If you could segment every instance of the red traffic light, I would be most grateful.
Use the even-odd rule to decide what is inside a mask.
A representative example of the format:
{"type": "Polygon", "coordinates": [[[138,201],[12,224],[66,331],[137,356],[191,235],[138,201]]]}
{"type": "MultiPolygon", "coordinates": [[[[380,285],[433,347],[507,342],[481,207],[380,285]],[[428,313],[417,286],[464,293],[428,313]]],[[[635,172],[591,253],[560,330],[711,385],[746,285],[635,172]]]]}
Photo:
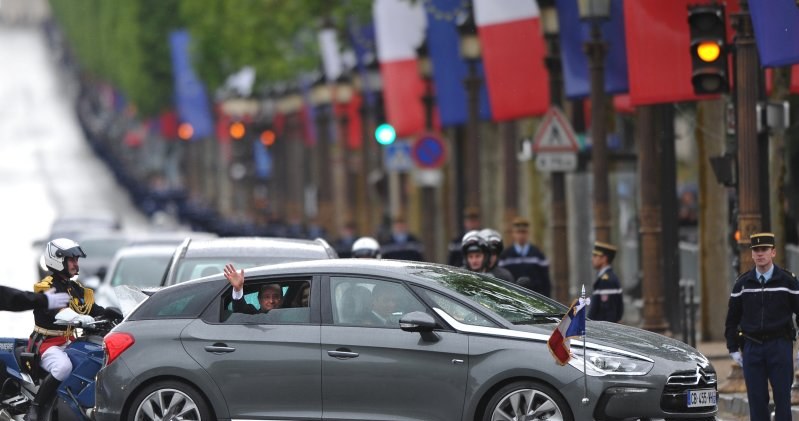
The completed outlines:
{"type": "Polygon", "coordinates": [[[260,140],[263,145],[269,147],[273,145],[274,145],[276,139],[276,135],[274,131],[267,129],[262,132],[260,136],[260,140]]]}
{"type": "Polygon", "coordinates": [[[238,121],[231,124],[229,128],[229,133],[232,139],[236,140],[240,140],[245,136],[246,132],[246,128],[244,123],[238,121]]]}

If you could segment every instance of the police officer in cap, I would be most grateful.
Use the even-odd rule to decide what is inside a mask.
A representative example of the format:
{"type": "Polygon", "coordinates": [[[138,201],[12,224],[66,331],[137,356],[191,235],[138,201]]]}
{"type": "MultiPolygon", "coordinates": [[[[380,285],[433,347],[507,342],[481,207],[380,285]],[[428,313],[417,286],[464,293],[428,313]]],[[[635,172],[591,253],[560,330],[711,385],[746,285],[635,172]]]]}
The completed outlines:
{"type": "Polygon", "coordinates": [[[610,244],[596,241],[594,244],[592,255],[592,267],[597,271],[597,278],[593,286],[593,291],[588,316],[592,320],[615,322],[619,322],[622,318],[623,314],[623,298],[621,285],[611,266],[612,261],[615,257],[617,251],[616,247],[610,244]]]}
{"type": "Polygon", "coordinates": [[[528,237],[529,221],[519,216],[512,221],[512,230],[513,246],[504,249],[500,255],[498,265],[510,271],[518,283],[523,277],[529,279],[524,283],[530,289],[548,297],[551,291],[551,284],[549,274],[549,263],[545,255],[534,245],[530,243],[528,237]]]}
{"type": "Polygon", "coordinates": [[[751,421],[769,421],[769,382],[772,388],[775,406],[775,421],[791,421],[791,387],[794,371],[792,356],[793,341],[795,337],[793,318],[799,319],[799,282],[793,274],[775,265],[772,261],[776,255],[774,233],[756,233],[750,237],[752,258],[756,266],[739,276],[734,285],[729,300],[725,329],[726,344],[732,359],[742,367],[747,388],[750,416],[751,421]]]}

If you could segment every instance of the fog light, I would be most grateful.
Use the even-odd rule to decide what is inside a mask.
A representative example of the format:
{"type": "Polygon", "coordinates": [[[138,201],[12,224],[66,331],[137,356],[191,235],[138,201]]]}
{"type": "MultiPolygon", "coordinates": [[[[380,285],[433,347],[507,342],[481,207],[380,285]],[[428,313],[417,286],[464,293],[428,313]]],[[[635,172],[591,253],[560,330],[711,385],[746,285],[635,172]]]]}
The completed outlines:
{"type": "Polygon", "coordinates": [[[607,389],[606,392],[612,394],[624,394],[641,393],[646,393],[649,389],[644,388],[630,387],[626,387],[620,386],[622,387],[612,387],[607,389]]]}

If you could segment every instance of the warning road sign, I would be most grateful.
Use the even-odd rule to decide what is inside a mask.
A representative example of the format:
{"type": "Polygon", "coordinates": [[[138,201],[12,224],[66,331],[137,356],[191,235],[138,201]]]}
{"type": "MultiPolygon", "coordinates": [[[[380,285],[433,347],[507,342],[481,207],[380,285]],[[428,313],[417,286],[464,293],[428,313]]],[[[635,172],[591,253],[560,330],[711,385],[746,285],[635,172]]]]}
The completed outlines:
{"type": "Polygon", "coordinates": [[[579,148],[574,130],[564,114],[559,108],[553,106],[549,109],[537,131],[534,139],[533,150],[536,154],[552,152],[562,153],[565,152],[577,152],[579,148]]]}

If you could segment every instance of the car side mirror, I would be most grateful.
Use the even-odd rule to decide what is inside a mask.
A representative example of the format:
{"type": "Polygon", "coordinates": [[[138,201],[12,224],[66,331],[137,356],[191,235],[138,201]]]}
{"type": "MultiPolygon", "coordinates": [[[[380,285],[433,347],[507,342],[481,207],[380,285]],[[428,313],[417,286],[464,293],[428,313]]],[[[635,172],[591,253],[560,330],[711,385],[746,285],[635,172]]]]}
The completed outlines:
{"type": "Polygon", "coordinates": [[[436,328],[437,324],[434,318],[425,312],[415,311],[406,314],[399,320],[400,327],[403,331],[412,332],[431,332],[436,328]]]}

